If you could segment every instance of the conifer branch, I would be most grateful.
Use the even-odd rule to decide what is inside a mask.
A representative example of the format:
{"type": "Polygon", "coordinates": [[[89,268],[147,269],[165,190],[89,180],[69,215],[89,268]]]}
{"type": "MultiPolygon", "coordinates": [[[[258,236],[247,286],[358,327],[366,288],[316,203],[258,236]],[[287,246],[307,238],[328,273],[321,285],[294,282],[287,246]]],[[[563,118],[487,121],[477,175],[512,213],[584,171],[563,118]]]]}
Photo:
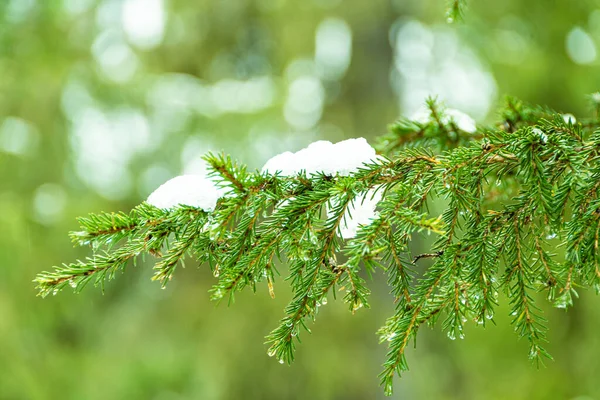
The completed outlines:
{"type": "Polygon", "coordinates": [[[71,285],[77,293],[90,282],[101,286],[145,253],[157,258],[154,279],[166,286],[187,255],[210,267],[217,280],[211,291],[211,299],[233,301],[237,292],[249,287],[256,291],[264,280],[270,297],[281,273],[294,292],[278,326],[267,337],[268,353],[282,362],[292,362],[302,329],[309,331],[309,319],[315,319],[319,310],[340,291],[351,312],[370,307],[366,275],[385,272],[396,310],[379,331],[380,338],[390,346],[381,379],[387,394],[391,393],[394,376],[408,370],[405,349],[423,324],[435,325],[441,318],[441,327],[450,339],[464,338],[464,325],[470,322],[483,326],[494,318],[501,290],[508,295],[516,333],[529,341],[530,358],[537,363],[551,356],[545,351],[546,329],[536,293],[543,292],[555,307],[570,307],[580,288],[592,288],[600,293],[600,122],[596,116],[577,123],[546,107],[532,106],[509,97],[496,126],[473,128],[450,115],[451,111],[430,99],[425,120],[399,119],[378,142],[379,156],[349,173],[258,171],[252,172],[223,154],[206,156],[212,175],[223,192],[214,205],[207,202],[209,211],[199,207],[182,206],[160,209],[145,202],[128,213],[101,213],[78,219],[82,229],[70,234],[76,245],[92,245],[94,256],[39,274],[35,281],[42,297],[71,285]],[[359,224],[355,232],[347,233],[349,225],[369,202],[376,204],[377,213],[359,224]],[[412,240],[424,235],[433,235],[434,245],[420,254],[411,254],[412,240]],[[550,250],[559,242],[565,246],[564,260],[550,250]]]}

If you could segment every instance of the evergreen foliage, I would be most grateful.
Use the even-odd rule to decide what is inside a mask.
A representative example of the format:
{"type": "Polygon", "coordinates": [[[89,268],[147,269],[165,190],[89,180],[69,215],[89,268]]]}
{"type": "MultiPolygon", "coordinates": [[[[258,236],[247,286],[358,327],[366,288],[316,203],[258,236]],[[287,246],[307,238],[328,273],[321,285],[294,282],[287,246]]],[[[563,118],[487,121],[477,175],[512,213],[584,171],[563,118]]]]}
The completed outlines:
{"type": "Polygon", "coordinates": [[[40,295],[55,294],[68,285],[78,292],[90,282],[101,286],[144,254],[157,258],[154,279],[166,286],[186,254],[192,256],[195,264],[208,264],[218,280],[211,292],[212,299],[233,301],[235,294],[248,286],[254,291],[262,281],[272,297],[275,284],[282,274],[294,292],[279,325],[267,336],[268,354],[283,363],[292,361],[300,333],[317,315],[320,308],[340,293],[352,314],[370,303],[365,277],[376,272],[386,274],[395,302],[395,311],[378,333],[389,349],[380,378],[387,394],[391,394],[394,376],[408,370],[405,349],[423,325],[439,322],[450,339],[464,338],[463,325],[470,322],[483,326],[493,320],[501,291],[509,298],[515,331],[529,342],[529,358],[537,364],[551,356],[545,351],[546,329],[537,293],[542,292],[555,307],[570,307],[579,287],[600,291],[600,129],[600,100],[594,95],[595,116],[577,122],[545,107],[531,106],[509,97],[496,126],[480,127],[474,134],[461,131],[453,121],[444,118],[445,107],[432,100],[427,103],[432,116],[427,123],[401,119],[389,126],[389,132],[380,138],[378,148],[381,157],[349,176],[314,175],[289,177],[252,172],[223,155],[209,154],[205,158],[219,184],[230,189],[211,214],[189,206],[165,211],[144,203],[127,213],[101,213],[78,219],[82,230],[70,234],[75,244],[94,248],[92,257],[42,273],[35,279],[40,295]],[[383,194],[376,219],[362,227],[354,239],[342,240],[338,231],[351,204],[376,192],[383,194]],[[436,239],[429,253],[411,253],[411,239],[428,234],[436,239]],[[555,256],[552,250],[560,244],[566,247],[565,258],[555,256]],[[427,268],[424,259],[433,261],[427,268]]]}
{"type": "Polygon", "coordinates": [[[449,5],[447,10],[447,14],[448,22],[453,22],[462,18],[464,10],[466,6],[466,0],[450,0],[449,5]]]}

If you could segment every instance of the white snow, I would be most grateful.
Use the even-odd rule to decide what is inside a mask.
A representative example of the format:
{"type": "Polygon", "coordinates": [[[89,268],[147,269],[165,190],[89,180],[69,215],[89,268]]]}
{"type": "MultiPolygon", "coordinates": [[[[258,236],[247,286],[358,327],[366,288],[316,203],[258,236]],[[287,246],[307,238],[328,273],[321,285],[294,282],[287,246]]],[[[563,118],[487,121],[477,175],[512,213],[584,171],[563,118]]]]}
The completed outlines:
{"type": "Polygon", "coordinates": [[[459,129],[465,132],[470,133],[474,133],[477,129],[475,120],[464,112],[454,109],[448,109],[444,111],[444,117],[442,118],[442,122],[447,123],[453,121],[459,129]]]}
{"type": "Polygon", "coordinates": [[[576,119],[574,115],[569,113],[562,115],[564,122],[568,124],[574,124],[576,123],[576,119]]]}
{"type": "MultiPolygon", "coordinates": [[[[271,158],[263,167],[263,172],[285,176],[294,176],[304,171],[309,175],[320,173],[335,175],[346,176],[356,171],[367,162],[375,162],[380,161],[375,151],[364,138],[357,138],[343,141],[333,144],[327,141],[317,141],[295,153],[285,152],[271,158]]],[[[147,199],[148,203],[162,209],[170,209],[180,205],[185,205],[200,208],[208,212],[215,210],[218,199],[228,192],[228,188],[219,188],[213,180],[204,175],[182,175],[169,180],[153,192],[147,199]]],[[[368,224],[377,216],[376,207],[381,198],[381,193],[372,190],[356,197],[346,211],[339,228],[339,233],[343,239],[347,239],[355,237],[360,226],[368,224]]],[[[331,213],[331,204],[329,204],[327,214],[331,213]]]]}
{"type": "Polygon", "coordinates": [[[326,174],[335,175],[336,171],[332,162],[333,158],[332,156],[336,150],[335,149],[335,145],[328,141],[322,140],[311,143],[307,148],[298,151],[295,155],[295,161],[297,168],[306,172],[309,176],[320,172],[326,174]]]}
{"type": "MultiPolygon", "coordinates": [[[[381,199],[381,191],[370,190],[370,191],[356,197],[346,211],[340,225],[339,230],[340,236],[344,239],[350,239],[356,237],[358,230],[361,225],[369,225],[377,216],[376,207],[381,199]]],[[[331,217],[331,208],[328,208],[327,212],[328,218],[331,217]]]]}
{"type": "Polygon", "coordinates": [[[334,144],[328,141],[318,141],[311,144],[307,147],[295,153],[287,152],[277,155],[267,161],[262,169],[262,173],[274,174],[278,173],[281,176],[288,177],[298,175],[301,171],[305,171],[307,175],[322,173],[330,175],[339,175],[346,176],[356,171],[366,163],[376,158],[376,152],[368,143],[364,138],[358,138],[345,140],[334,144]]]}
{"type": "Polygon", "coordinates": [[[339,175],[346,176],[356,171],[366,163],[376,159],[376,152],[368,143],[364,138],[356,138],[338,142],[335,146],[333,155],[328,156],[334,162],[335,168],[339,174],[339,175]]]}
{"type": "Polygon", "coordinates": [[[277,155],[268,160],[263,167],[262,171],[272,174],[279,172],[279,175],[285,177],[289,176],[293,176],[296,172],[295,168],[296,160],[296,154],[288,151],[277,155]]]}
{"type": "Polygon", "coordinates": [[[431,111],[429,108],[425,107],[420,107],[415,113],[411,115],[409,119],[412,121],[417,122],[421,124],[427,124],[432,121],[431,115],[431,111]]]}
{"type": "Polygon", "coordinates": [[[205,211],[209,212],[214,210],[218,199],[223,195],[224,189],[217,187],[216,183],[207,177],[202,175],[180,175],[169,180],[154,191],[147,199],[147,203],[162,209],[170,209],[180,205],[185,205],[200,208],[205,211]]]}
{"type": "MultiPolygon", "coordinates": [[[[366,163],[381,161],[374,150],[363,137],[345,140],[334,144],[328,141],[317,141],[295,153],[285,152],[277,155],[267,161],[262,170],[263,173],[274,174],[285,177],[295,176],[304,170],[308,176],[320,173],[331,175],[347,176],[356,171],[366,163]]],[[[347,239],[355,237],[360,226],[368,224],[377,216],[375,209],[381,198],[380,192],[370,191],[362,195],[359,195],[347,209],[339,228],[339,232],[342,238],[347,239]]],[[[332,205],[330,203],[327,208],[328,217],[331,216],[332,205]]]]}
{"type": "MultiPolygon", "coordinates": [[[[468,133],[474,133],[477,129],[475,120],[467,114],[459,110],[449,108],[441,111],[442,116],[440,121],[445,124],[448,124],[452,122],[461,130],[468,133]]],[[[425,107],[422,107],[410,117],[410,120],[423,124],[426,124],[432,121],[431,110],[425,107]]]]}

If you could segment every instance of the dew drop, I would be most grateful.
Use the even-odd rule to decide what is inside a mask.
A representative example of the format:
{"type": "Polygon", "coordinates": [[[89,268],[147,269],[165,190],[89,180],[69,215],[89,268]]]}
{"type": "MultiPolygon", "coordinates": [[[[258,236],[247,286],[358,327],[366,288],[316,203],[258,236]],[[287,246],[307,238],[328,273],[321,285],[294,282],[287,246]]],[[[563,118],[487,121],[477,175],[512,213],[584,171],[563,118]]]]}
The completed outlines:
{"type": "Polygon", "coordinates": [[[538,350],[536,349],[531,349],[529,356],[532,359],[537,357],[538,355],[538,350]]]}
{"type": "Polygon", "coordinates": [[[279,359],[279,363],[282,364],[284,364],[284,360],[283,359],[279,359]]]}
{"type": "Polygon", "coordinates": [[[562,309],[566,309],[569,305],[569,300],[564,296],[559,297],[554,303],[554,307],[562,309]]]}

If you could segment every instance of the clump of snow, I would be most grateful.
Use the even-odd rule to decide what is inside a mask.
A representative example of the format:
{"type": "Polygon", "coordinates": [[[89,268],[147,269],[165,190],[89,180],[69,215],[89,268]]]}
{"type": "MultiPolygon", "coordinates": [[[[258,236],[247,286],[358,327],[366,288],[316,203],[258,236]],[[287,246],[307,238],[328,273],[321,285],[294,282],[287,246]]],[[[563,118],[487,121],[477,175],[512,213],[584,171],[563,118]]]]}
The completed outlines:
{"type": "Polygon", "coordinates": [[[338,142],[335,146],[333,158],[330,156],[339,175],[347,176],[356,171],[366,163],[375,159],[377,155],[375,151],[364,138],[356,138],[338,142]]]}
{"type": "Polygon", "coordinates": [[[335,173],[332,162],[331,162],[333,153],[335,150],[335,145],[328,141],[321,140],[312,143],[306,148],[302,149],[295,153],[294,166],[296,167],[292,168],[295,173],[299,173],[303,169],[307,175],[311,175],[319,173],[334,175],[335,173]]]}
{"type": "Polygon", "coordinates": [[[162,209],[170,209],[180,205],[185,205],[200,208],[205,211],[210,212],[214,210],[218,200],[224,193],[225,189],[217,187],[216,183],[208,177],[201,175],[181,175],[169,180],[154,191],[147,199],[147,203],[162,209]]]}
{"type": "Polygon", "coordinates": [[[287,177],[296,175],[303,171],[308,175],[320,173],[331,175],[339,175],[346,176],[356,171],[366,163],[376,158],[376,152],[368,143],[364,138],[357,138],[345,140],[334,144],[328,141],[318,141],[311,144],[307,147],[295,153],[287,152],[279,154],[268,160],[262,169],[262,173],[277,174],[287,177]]]}
{"type": "MultiPolygon", "coordinates": [[[[459,110],[448,108],[449,109],[442,110],[440,119],[443,124],[453,123],[461,130],[468,133],[474,133],[477,129],[475,120],[467,114],[459,110]]],[[[430,123],[432,120],[431,110],[423,106],[410,117],[411,120],[422,124],[430,123]]]]}
{"type": "MultiPolygon", "coordinates": [[[[262,169],[262,173],[275,174],[286,177],[294,176],[304,171],[308,176],[320,173],[331,175],[347,176],[359,170],[367,162],[381,162],[386,160],[377,156],[375,151],[364,138],[356,138],[342,141],[334,144],[328,141],[317,141],[295,153],[287,152],[279,154],[268,160],[262,169]]],[[[339,233],[343,239],[347,239],[355,237],[360,226],[369,224],[377,215],[376,210],[377,203],[381,200],[381,193],[370,191],[357,197],[347,209],[339,228],[339,233]]],[[[327,213],[329,218],[333,207],[329,203],[327,213]]]]}
{"type": "Polygon", "coordinates": [[[277,155],[268,160],[263,167],[262,171],[267,173],[274,174],[278,172],[282,176],[293,176],[296,172],[294,167],[296,163],[295,159],[296,157],[295,153],[287,151],[277,155]]]}
{"type": "Polygon", "coordinates": [[[575,116],[569,113],[562,115],[564,122],[568,124],[574,124],[576,123],[576,119],[575,116]]]}
{"type": "Polygon", "coordinates": [[[451,121],[455,123],[458,128],[463,131],[469,133],[474,133],[477,129],[475,120],[464,112],[454,109],[448,109],[444,111],[444,116],[441,121],[446,124],[451,121]]]}
{"type": "MultiPolygon", "coordinates": [[[[376,210],[377,205],[381,199],[381,191],[371,190],[356,197],[353,202],[349,205],[344,215],[339,228],[339,234],[344,239],[350,239],[356,237],[359,228],[363,225],[368,225],[376,218],[378,214],[376,210]]],[[[330,207],[327,212],[328,218],[332,215],[330,207]]]]}
{"type": "Polygon", "coordinates": [[[409,119],[412,121],[422,124],[427,124],[431,122],[432,118],[431,111],[429,108],[425,107],[420,107],[416,112],[411,115],[409,119]]]}

